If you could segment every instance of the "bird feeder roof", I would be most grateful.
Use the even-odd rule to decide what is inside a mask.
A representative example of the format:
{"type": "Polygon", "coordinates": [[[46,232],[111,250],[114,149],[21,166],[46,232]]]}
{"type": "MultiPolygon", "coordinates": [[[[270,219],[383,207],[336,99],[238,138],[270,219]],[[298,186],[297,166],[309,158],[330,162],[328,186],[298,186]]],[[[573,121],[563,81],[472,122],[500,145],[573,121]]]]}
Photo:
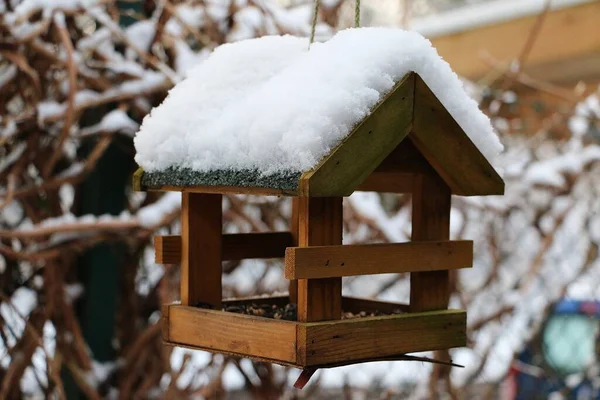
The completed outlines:
{"type": "Polygon", "coordinates": [[[387,158],[403,143],[410,142],[405,148],[416,149],[446,182],[454,194],[465,195],[502,194],[505,185],[490,163],[502,148],[489,120],[465,91],[461,82],[426,39],[417,33],[385,28],[361,28],[342,31],[325,43],[315,43],[309,49],[306,39],[289,36],[270,36],[221,46],[204,62],[190,72],[188,77],[172,89],[166,99],[147,116],[135,138],[136,160],[141,167],[133,181],[138,188],[165,190],[196,190],[217,193],[238,192],[316,196],[348,196],[387,158]]]}

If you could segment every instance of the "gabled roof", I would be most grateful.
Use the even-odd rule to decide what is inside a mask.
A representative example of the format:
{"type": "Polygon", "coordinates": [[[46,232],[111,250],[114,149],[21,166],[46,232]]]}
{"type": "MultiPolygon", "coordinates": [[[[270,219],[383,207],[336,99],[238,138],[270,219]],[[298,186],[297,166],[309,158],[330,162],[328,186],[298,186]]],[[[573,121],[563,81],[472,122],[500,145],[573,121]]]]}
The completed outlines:
{"type": "MultiPolygon", "coordinates": [[[[440,102],[421,78],[416,73],[410,73],[400,80],[363,121],[358,124],[348,136],[313,168],[303,172],[276,174],[264,176],[257,171],[243,170],[219,170],[203,172],[181,169],[171,169],[164,171],[138,173],[134,179],[138,188],[161,190],[189,190],[212,193],[250,193],[270,195],[335,196],[347,196],[360,187],[373,172],[404,142],[411,142],[411,146],[403,146],[404,155],[396,151],[393,157],[420,157],[411,152],[417,151],[446,183],[454,194],[467,196],[500,194],[504,193],[504,182],[498,174],[440,102]]],[[[395,172],[404,173],[424,172],[425,167],[399,163],[395,172]]]]}
{"type": "Polygon", "coordinates": [[[135,139],[136,160],[145,171],[136,174],[136,184],[150,189],[322,196],[348,195],[366,180],[379,164],[393,153],[399,144],[409,140],[414,146],[404,148],[422,155],[448,183],[455,194],[499,194],[501,180],[487,161],[495,156],[502,148],[488,119],[466,93],[459,79],[425,39],[418,34],[395,29],[365,28],[342,31],[326,43],[315,43],[307,52],[305,39],[290,37],[267,37],[223,46],[172,90],[166,100],[146,117],[135,139]]]}

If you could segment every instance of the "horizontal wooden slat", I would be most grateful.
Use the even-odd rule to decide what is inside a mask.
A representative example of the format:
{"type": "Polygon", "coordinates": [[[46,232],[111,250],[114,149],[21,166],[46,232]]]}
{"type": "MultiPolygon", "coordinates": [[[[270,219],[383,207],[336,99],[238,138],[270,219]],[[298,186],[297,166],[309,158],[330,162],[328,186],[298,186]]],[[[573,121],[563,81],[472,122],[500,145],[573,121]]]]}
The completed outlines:
{"type": "Polygon", "coordinates": [[[380,358],[414,352],[452,348],[466,345],[466,312],[461,310],[444,310],[439,311],[411,314],[403,314],[380,317],[370,317],[347,320],[299,324],[298,335],[298,364],[309,366],[325,366],[331,364],[380,358]]]}
{"type": "MultiPolygon", "coordinates": [[[[222,261],[258,258],[277,258],[284,257],[286,248],[294,245],[292,236],[290,232],[267,232],[263,233],[227,234],[223,235],[222,249],[222,261]]],[[[176,264],[180,262],[181,258],[181,237],[176,235],[171,236],[155,236],[155,258],[157,263],[162,264],[176,264]]]]}
{"type": "Polygon", "coordinates": [[[223,236],[223,260],[236,260],[256,258],[277,258],[284,257],[286,248],[294,245],[293,237],[290,232],[267,232],[263,233],[227,234],[223,236]]]}
{"type": "Polygon", "coordinates": [[[384,244],[329,246],[318,246],[301,248],[297,247],[291,247],[286,250],[285,265],[285,279],[308,279],[337,277],[372,274],[413,272],[444,270],[472,267],[473,257],[473,241],[431,241],[429,242],[415,242],[384,244]]]}
{"type": "Polygon", "coordinates": [[[168,311],[168,319],[167,340],[171,343],[200,348],[215,352],[224,352],[256,357],[292,364],[296,362],[296,334],[297,324],[293,322],[204,309],[171,304],[168,311]]]}

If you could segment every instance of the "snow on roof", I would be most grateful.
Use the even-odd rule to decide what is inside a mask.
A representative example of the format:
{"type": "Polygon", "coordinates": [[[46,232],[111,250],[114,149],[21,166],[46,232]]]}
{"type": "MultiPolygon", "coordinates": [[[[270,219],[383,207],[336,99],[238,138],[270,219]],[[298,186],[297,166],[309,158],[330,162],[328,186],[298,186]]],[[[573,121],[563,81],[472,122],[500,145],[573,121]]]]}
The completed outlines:
{"type": "Polygon", "coordinates": [[[429,41],[417,33],[385,28],[361,28],[341,31],[326,43],[314,43],[308,51],[307,39],[290,36],[268,36],[221,46],[204,62],[192,70],[187,78],[172,89],[164,102],[153,110],[144,120],[135,140],[137,162],[146,172],[161,171],[173,168],[203,172],[220,170],[257,171],[264,175],[297,173],[311,169],[351,131],[404,75],[412,71],[420,75],[484,155],[491,161],[503,149],[488,119],[478,108],[477,103],[467,95],[459,79],[446,62],[441,59],[429,41]]]}
{"type": "MultiPolygon", "coordinates": [[[[411,24],[411,29],[431,38],[457,33],[480,27],[504,22],[541,13],[546,6],[547,0],[496,0],[476,4],[464,7],[460,7],[447,12],[440,13],[414,20],[411,24]]],[[[550,5],[550,10],[555,10],[595,1],[596,0],[553,0],[550,5]]]]}

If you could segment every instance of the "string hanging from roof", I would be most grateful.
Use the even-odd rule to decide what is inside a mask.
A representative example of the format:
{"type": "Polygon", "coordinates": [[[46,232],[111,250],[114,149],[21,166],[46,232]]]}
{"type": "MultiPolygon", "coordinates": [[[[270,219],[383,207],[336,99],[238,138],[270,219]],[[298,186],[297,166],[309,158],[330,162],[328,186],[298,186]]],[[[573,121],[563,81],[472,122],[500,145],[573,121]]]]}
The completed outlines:
{"type": "MultiPolygon", "coordinates": [[[[309,47],[314,41],[315,34],[319,11],[320,5],[320,0],[315,0],[314,7],[310,38],[309,47]]],[[[360,0],[355,0],[355,22],[354,26],[356,28],[360,27],[360,0]]]]}
{"type": "Polygon", "coordinates": [[[320,0],[315,0],[314,7],[312,24],[311,29],[311,34],[310,38],[309,47],[310,49],[310,46],[314,41],[315,34],[320,4],[320,0]]]}

